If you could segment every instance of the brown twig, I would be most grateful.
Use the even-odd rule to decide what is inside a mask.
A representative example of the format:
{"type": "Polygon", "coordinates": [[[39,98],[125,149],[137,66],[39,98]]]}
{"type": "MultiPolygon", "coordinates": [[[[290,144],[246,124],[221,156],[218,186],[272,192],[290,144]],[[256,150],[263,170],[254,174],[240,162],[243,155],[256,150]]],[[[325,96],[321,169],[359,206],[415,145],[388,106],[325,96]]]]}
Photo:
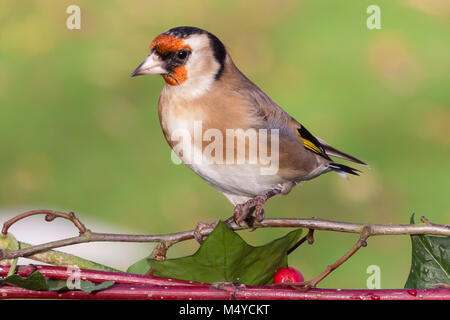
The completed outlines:
{"type": "Polygon", "coordinates": [[[328,266],[324,272],[317,277],[310,281],[306,284],[306,288],[313,288],[317,286],[317,284],[330,274],[330,273],[336,269],[346,261],[358,251],[362,247],[367,247],[367,239],[371,234],[371,230],[369,226],[366,226],[361,233],[359,240],[356,243],[350,250],[334,263],[328,266]]]}
{"type": "MultiPolygon", "coordinates": [[[[399,235],[426,234],[450,236],[450,227],[436,224],[415,225],[407,224],[388,225],[376,224],[368,224],[350,223],[326,220],[314,218],[310,219],[302,219],[280,218],[278,219],[266,219],[261,222],[257,222],[251,227],[258,228],[279,227],[302,228],[352,233],[356,233],[360,234],[365,227],[369,225],[371,232],[371,236],[382,235],[399,235]]],[[[122,234],[96,233],[83,227],[85,231],[79,236],[50,242],[18,250],[8,251],[0,251],[0,260],[21,257],[26,257],[38,253],[61,247],[77,244],[91,242],[165,242],[173,244],[194,238],[194,230],[161,235],[144,235],[122,234]]],[[[230,228],[234,230],[241,230],[248,229],[248,226],[239,226],[231,223],[230,228]]],[[[201,230],[201,235],[206,236],[212,232],[213,228],[206,228],[201,230]]],[[[46,213],[54,211],[48,210],[38,210],[34,212],[46,213]]],[[[16,221],[19,219],[12,219],[7,222],[9,227],[12,221],[16,221]]]]}
{"type": "Polygon", "coordinates": [[[51,210],[31,210],[33,211],[28,211],[24,213],[20,214],[5,222],[2,229],[2,232],[5,236],[7,233],[9,228],[15,223],[27,217],[34,215],[41,214],[45,214],[45,221],[49,222],[53,221],[56,217],[60,217],[66,219],[70,221],[78,228],[80,235],[84,234],[87,230],[83,223],[77,218],[74,212],[67,213],[51,210]]]}
{"type": "MultiPolygon", "coordinates": [[[[330,274],[330,273],[336,269],[340,266],[352,256],[362,247],[367,247],[367,238],[372,234],[370,226],[365,226],[362,231],[360,237],[354,246],[340,258],[334,263],[328,266],[320,275],[313,279],[308,281],[293,283],[277,283],[272,286],[287,286],[292,287],[298,290],[306,291],[317,286],[317,284],[330,274]]],[[[305,236],[305,241],[307,236],[305,236]]]]}

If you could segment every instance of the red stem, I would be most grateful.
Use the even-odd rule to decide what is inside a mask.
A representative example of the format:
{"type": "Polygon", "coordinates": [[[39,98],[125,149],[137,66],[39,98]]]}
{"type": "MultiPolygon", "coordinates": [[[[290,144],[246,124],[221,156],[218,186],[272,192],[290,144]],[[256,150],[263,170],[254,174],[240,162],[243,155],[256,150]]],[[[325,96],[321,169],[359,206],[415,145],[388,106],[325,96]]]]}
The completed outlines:
{"type": "MultiPolygon", "coordinates": [[[[111,280],[117,283],[126,284],[160,285],[161,286],[209,286],[209,284],[204,284],[196,282],[172,279],[163,278],[152,276],[126,273],[102,271],[80,269],[81,280],[86,280],[98,283],[111,280]]],[[[29,275],[33,270],[37,270],[47,278],[63,280],[66,280],[71,274],[67,272],[67,267],[48,266],[40,265],[33,266],[28,265],[26,266],[19,266],[16,272],[20,276],[25,277],[29,275]]],[[[6,276],[9,270],[9,266],[0,266],[0,276],[6,276]]]]}
{"type": "Polygon", "coordinates": [[[401,289],[367,290],[311,289],[306,292],[301,292],[294,289],[274,287],[248,287],[236,291],[232,296],[230,291],[201,286],[156,286],[142,285],[116,284],[109,288],[92,294],[79,291],[59,292],[41,291],[33,291],[11,286],[4,286],[0,288],[0,299],[20,299],[29,298],[34,299],[38,298],[45,299],[75,299],[98,300],[227,300],[231,299],[240,300],[450,300],[450,289],[423,289],[411,290],[401,289]]]}
{"type": "MultiPolygon", "coordinates": [[[[215,299],[224,300],[234,299],[239,300],[289,300],[293,299],[312,300],[450,300],[450,288],[436,289],[381,289],[377,290],[327,289],[311,289],[305,292],[285,287],[263,286],[240,286],[226,285],[219,289],[208,284],[177,280],[172,280],[150,276],[123,273],[87,270],[81,270],[82,279],[98,282],[110,280],[116,281],[116,284],[107,289],[91,294],[80,291],[59,292],[41,291],[34,291],[6,285],[0,287],[0,298],[4,299],[17,298],[22,299],[26,298],[59,299],[81,299],[94,300],[98,299],[107,300],[123,299],[142,300],[146,299],[161,300],[175,299],[180,300],[211,300],[215,299]]],[[[37,270],[47,277],[57,279],[65,279],[69,276],[65,267],[43,266],[36,266],[37,270]]],[[[26,276],[33,270],[33,266],[23,266],[18,269],[17,273],[22,276],[26,276]]],[[[9,266],[0,266],[0,275],[5,276],[9,270],[9,266]]]]}

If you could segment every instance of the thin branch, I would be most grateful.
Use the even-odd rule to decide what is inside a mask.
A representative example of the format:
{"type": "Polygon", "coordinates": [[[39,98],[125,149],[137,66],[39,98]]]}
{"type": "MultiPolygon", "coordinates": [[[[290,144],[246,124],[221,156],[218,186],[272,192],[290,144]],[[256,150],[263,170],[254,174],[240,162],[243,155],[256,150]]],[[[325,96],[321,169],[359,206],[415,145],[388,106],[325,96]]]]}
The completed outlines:
{"type": "Polygon", "coordinates": [[[308,282],[309,288],[314,287],[327,276],[341,265],[357,252],[361,247],[367,247],[367,238],[371,235],[371,231],[370,227],[366,226],[363,230],[359,239],[355,245],[345,254],[333,264],[328,266],[324,272],[316,278],[308,282]]]}
{"type": "Polygon", "coordinates": [[[18,221],[30,216],[40,214],[45,214],[45,221],[49,222],[53,221],[56,217],[60,217],[66,219],[70,221],[78,228],[80,235],[86,232],[86,228],[76,216],[74,212],[66,213],[61,212],[52,210],[32,210],[18,215],[11,219],[5,222],[2,229],[2,233],[5,235],[7,234],[8,230],[12,225],[18,221]]]}
{"type": "MultiPolygon", "coordinates": [[[[399,224],[394,225],[372,224],[365,224],[341,222],[314,218],[308,219],[278,218],[280,219],[266,219],[261,222],[256,222],[251,228],[264,228],[275,227],[306,228],[310,229],[352,233],[361,233],[365,227],[370,227],[371,232],[371,236],[382,235],[400,235],[423,234],[450,236],[450,226],[427,223],[423,225],[399,224]]],[[[25,257],[57,248],[76,244],[92,242],[163,242],[172,244],[194,238],[194,230],[168,234],[144,235],[122,234],[98,233],[86,229],[83,233],[78,236],[50,242],[18,250],[10,251],[0,251],[0,260],[21,257],[25,257]]],[[[241,230],[248,229],[248,226],[239,226],[231,223],[230,228],[236,231],[241,230]]],[[[201,236],[207,236],[212,232],[213,228],[206,228],[201,230],[201,236]]]]}
{"type": "MultiPolygon", "coordinates": [[[[351,257],[362,247],[367,247],[367,238],[371,235],[371,231],[370,227],[366,226],[361,233],[360,237],[354,246],[340,258],[334,263],[330,265],[317,277],[311,280],[299,283],[289,283],[288,286],[292,286],[299,290],[304,291],[308,290],[311,288],[313,288],[333,271],[335,270],[351,257]]],[[[275,285],[284,285],[282,283],[275,285]]]]}

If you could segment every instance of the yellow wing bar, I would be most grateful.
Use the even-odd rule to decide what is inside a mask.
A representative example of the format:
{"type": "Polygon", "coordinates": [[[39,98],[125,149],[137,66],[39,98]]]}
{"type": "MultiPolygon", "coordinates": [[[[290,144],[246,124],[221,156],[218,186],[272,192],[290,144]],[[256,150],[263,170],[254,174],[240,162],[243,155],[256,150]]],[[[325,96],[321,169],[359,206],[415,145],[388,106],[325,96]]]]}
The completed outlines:
{"type": "Polygon", "coordinates": [[[315,153],[320,155],[325,158],[331,160],[320,143],[312,134],[307,131],[305,127],[302,126],[296,130],[297,133],[302,140],[305,148],[315,153]]]}

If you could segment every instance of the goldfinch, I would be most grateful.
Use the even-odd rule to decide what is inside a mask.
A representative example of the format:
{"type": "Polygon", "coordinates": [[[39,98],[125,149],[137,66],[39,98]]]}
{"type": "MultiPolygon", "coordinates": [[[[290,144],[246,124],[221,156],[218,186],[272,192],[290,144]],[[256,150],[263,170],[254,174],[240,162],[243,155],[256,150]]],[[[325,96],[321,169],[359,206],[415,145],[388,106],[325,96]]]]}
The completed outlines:
{"type": "Polygon", "coordinates": [[[235,207],[232,219],[237,223],[251,218],[261,222],[264,218],[264,203],[270,198],[276,195],[289,193],[292,188],[303,181],[310,180],[324,173],[333,171],[343,175],[347,174],[358,175],[359,170],[334,162],[329,156],[342,158],[363,165],[362,161],[338,150],[312,134],[278,105],[236,67],[224,45],[216,36],[200,28],[183,26],[171,29],[159,35],[151,42],[149,55],[130,76],[153,74],[160,74],[166,81],[159,98],[158,107],[159,119],[164,136],[170,146],[185,164],[212,186],[225,195],[235,207]]]}

